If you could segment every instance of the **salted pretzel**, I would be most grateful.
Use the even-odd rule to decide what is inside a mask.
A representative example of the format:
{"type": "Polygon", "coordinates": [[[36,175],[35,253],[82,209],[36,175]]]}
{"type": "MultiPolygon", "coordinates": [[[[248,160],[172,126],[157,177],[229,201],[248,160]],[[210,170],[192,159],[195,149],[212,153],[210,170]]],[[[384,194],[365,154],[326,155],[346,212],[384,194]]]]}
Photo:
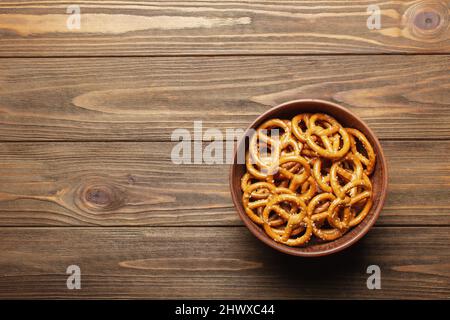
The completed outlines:
{"type": "Polygon", "coordinates": [[[346,128],[346,130],[350,136],[351,149],[353,154],[361,161],[366,168],[364,170],[366,175],[370,175],[373,171],[375,166],[376,156],[374,151],[370,143],[367,139],[361,132],[356,129],[346,128]],[[357,149],[356,143],[356,139],[360,141],[367,154],[367,157],[360,153],[357,149]]]}
{"type": "MultiPolygon", "coordinates": [[[[247,214],[252,220],[254,222],[261,225],[263,222],[260,215],[254,212],[255,209],[266,206],[269,198],[272,196],[270,195],[288,193],[294,194],[291,190],[284,188],[278,188],[271,184],[266,182],[257,182],[247,186],[244,191],[243,198],[243,203],[247,214]],[[264,193],[263,193],[257,191],[264,190],[264,193]],[[250,201],[253,199],[254,201],[250,201]]],[[[278,222],[273,222],[274,225],[278,224],[278,222]]]]}
{"type": "Polygon", "coordinates": [[[267,170],[263,168],[260,168],[254,164],[249,152],[246,155],[246,164],[247,172],[253,177],[257,179],[262,180],[273,181],[273,172],[272,174],[267,170]]]}
{"type": "Polygon", "coordinates": [[[293,118],[291,122],[291,126],[292,132],[297,139],[301,142],[306,142],[306,131],[309,127],[309,120],[310,114],[299,114],[293,118]],[[302,129],[301,124],[303,124],[305,129],[302,129]]]}
{"type": "Polygon", "coordinates": [[[259,126],[250,140],[246,160],[247,171],[241,179],[242,201],[246,213],[253,222],[262,227],[266,234],[275,241],[290,246],[305,246],[313,238],[317,241],[332,241],[341,237],[350,229],[363,221],[369,213],[373,203],[373,192],[370,177],[376,166],[376,155],[372,146],[362,132],[352,128],[344,128],[334,117],[321,113],[304,113],[289,119],[271,119],[259,126]],[[274,129],[278,130],[279,135],[273,134],[274,129]]]}
{"type": "Polygon", "coordinates": [[[340,237],[345,233],[341,230],[333,227],[329,228],[320,228],[324,225],[324,221],[328,218],[328,211],[329,205],[337,198],[331,193],[321,193],[315,197],[309,202],[307,212],[308,215],[312,221],[312,226],[314,235],[322,240],[331,241],[340,237]],[[316,210],[321,202],[327,203],[328,205],[324,211],[316,210]]]}
{"type": "Polygon", "coordinates": [[[283,194],[271,197],[266,206],[263,212],[263,217],[264,229],[269,236],[276,241],[292,246],[296,246],[304,244],[310,239],[312,232],[312,227],[310,219],[306,215],[307,207],[303,200],[296,196],[291,194],[283,194]],[[269,214],[274,212],[281,218],[287,222],[283,234],[274,231],[271,226],[269,220],[269,214]],[[294,213],[288,212],[279,205],[283,202],[292,202],[300,211],[294,213]],[[303,235],[295,239],[290,239],[292,232],[300,226],[306,227],[303,235]]]}
{"type": "Polygon", "coordinates": [[[343,199],[345,196],[344,188],[354,180],[359,180],[362,178],[363,170],[361,163],[357,157],[352,154],[348,154],[345,159],[338,161],[333,163],[330,170],[330,184],[333,191],[338,197],[343,199]],[[353,171],[346,170],[341,166],[344,161],[350,162],[352,167],[353,171]],[[339,183],[338,175],[349,182],[343,188],[339,183]]]}
{"type": "Polygon", "coordinates": [[[279,169],[279,173],[283,176],[290,180],[289,189],[294,191],[306,181],[311,174],[311,170],[309,164],[306,159],[300,156],[286,156],[280,158],[279,165],[280,165],[279,169]],[[300,165],[304,169],[296,173],[294,173],[280,166],[287,163],[295,163],[300,165]]]}
{"type": "Polygon", "coordinates": [[[350,149],[350,139],[346,130],[333,118],[324,114],[314,114],[309,119],[309,127],[306,132],[306,142],[311,149],[324,158],[333,159],[338,159],[343,157],[350,149]],[[324,146],[320,146],[318,142],[313,139],[315,135],[324,146]],[[322,126],[317,123],[320,120],[326,124],[322,126]],[[335,142],[339,139],[339,144],[335,142]],[[342,147],[340,141],[342,138],[342,147]]]}
{"type": "Polygon", "coordinates": [[[291,138],[291,126],[289,122],[278,119],[271,119],[261,124],[250,139],[249,150],[246,158],[247,170],[260,179],[267,179],[269,182],[272,178],[271,176],[277,172],[278,164],[280,155],[285,154],[299,155],[300,151],[299,146],[291,138]],[[274,130],[277,130],[275,137],[271,136],[274,130]],[[292,149],[286,153],[286,149],[292,149]]]}
{"type": "Polygon", "coordinates": [[[363,179],[364,185],[368,191],[362,192],[356,196],[352,198],[352,200],[349,205],[345,210],[350,211],[350,215],[351,219],[349,223],[349,227],[353,227],[357,225],[366,217],[370,210],[373,204],[372,193],[372,185],[369,178],[366,174],[363,174],[363,179]],[[360,206],[359,213],[357,208],[358,204],[360,206]]]}
{"type": "Polygon", "coordinates": [[[322,159],[318,158],[316,158],[313,163],[313,169],[312,173],[318,185],[323,192],[332,192],[332,189],[330,185],[330,178],[329,173],[325,176],[323,176],[322,171],[322,163],[323,163],[322,159]]]}

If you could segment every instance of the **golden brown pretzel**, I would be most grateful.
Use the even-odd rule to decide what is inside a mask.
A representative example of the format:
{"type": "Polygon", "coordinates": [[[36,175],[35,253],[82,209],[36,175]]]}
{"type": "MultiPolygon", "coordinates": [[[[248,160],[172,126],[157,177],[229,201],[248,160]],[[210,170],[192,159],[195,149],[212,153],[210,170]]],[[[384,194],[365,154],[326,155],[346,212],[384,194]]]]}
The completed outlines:
{"type": "Polygon", "coordinates": [[[307,136],[309,131],[315,132],[317,135],[322,136],[331,136],[337,133],[341,127],[341,125],[332,117],[325,114],[319,113],[318,113],[311,116],[310,115],[309,121],[309,125],[306,134],[307,136]],[[324,123],[324,125],[322,126],[318,125],[316,121],[320,121],[324,123]]]}
{"type": "MultiPolygon", "coordinates": [[[[254,212],[254,209],[262,208],[266,207],[269,198],[273,195],[283,194],[285,193],[290,194],[294,194],[292,191],[286,188],[276,188],[273,184],[265,182],[259,182],[249,185],[244,189],[243,198],[243,202],[246,214],[249,216],[252,221],[262,226],[263,222],[261,216],[254,212]],[[262,193],[258,192],[260,189],[265,191],[262,193]],[[249,201],[254,198],[257,201],[249,201]]],[[[279,220],[275,220],[270,223],[276,226],[281,224],[279,220]]]]}
{"type": "Polygon", "coordinates": [[[280,155],[281,154],[282,146],[279,141],[273,140],[269,140],[268,139],[269,143],[264,143],[263,147],[265,151],[264,155],[261,154],[261,150],[258,144],[254,138],[250,142],[248,156],[246,161],[259,168],[258,171],[263,175],[271,175],[275,174],[277,169],[280,155]]]}
{"type": "Polygon", "coordinates": [[[279,119],[272,119],[263,123],[256,131],[255,138],[252,137],[253,140],[257,138],[261,140],[266,143],[273,141],[279,141],[281,145],[285,145],[291,137],[291,126],[288,124],[289,123],[279,119]],[[272,133],[273,129],[284,131],[280,136],[280,131],[276,139],[268,136],[265,132],[272,133]]]}
{"type": "Polygon", "coordinates": [[[364,171],[366,175],[371,175],[373,171],[375,166],[376,156],[374,151],[371,145],[363,133],[356,129],[346,128],[346,131],[349,133],[352,153],[360,160],[365,167],[366,167],[364,171]],[[357,149],[356,143],[355,139],[358,139],[361,143],[367,154],[367,157],[360,153],[357,149]]]}
{"type": "Polygon", "coordinates": [[[247,153],[246,156],[246,164],[247,172],[251,174],[254,177],[260,180],[265,180],[269,182],[273,182],[273,170],[275,169],[260,168],[255,165],[251,159],[251,157],[249,153],[247,153]]]}
{"type": "Polygon", "coordinates": [[[351,201],[350,206],[345,209],[350,211],[351,219],[349,223],[349,228],[358,225],[367,215],[371,208],[373,204],[372,184],[371,184],[370,180],[366,174],[363,174],[363,180],[368,191],[362,192],[352,198],[351,201]],[[357,212],[353,205],[362,203],[363,201],[363,207],[357,212]]]}
{"type": "Polygon", "coordinates": [[[310,128],[309,127],[309,120],[310,114],[299,114],[292,119],[291,126],[292,132],[297,139],[301,142],[306,142],[306,131],[302,130],[300,126],[299,125],[300,123],[304,123],[306,129],[310,128]]]}
{"type": "Polygon", "coordinates": [[[311,149],[319,155],[325,158],[332,159],[338,159],[344,156],[350,148],[350,140],[347,132],[335,119],[327,115],[321,113],[312,115],[309,119],[309,127],[304,135],[306,138],[306,142],[311,149]],[[318,121],[323,122],[322,126],[317,123],[318,121]],[[340,141],[342,138],[342,148],[340,145],[340,141]],[[319,140],[313,138],[315,137],[321,138],[319,140]],[[322,143],[321,147],[318,142],[322,143]]]}
{"type": "Polygon", "coordinates": [[[269,236],[276,241],[291,246],[296,246],[304,244],[310,239],[312,232],[312,225],[310,220],[306,215],[306,204],[297,196],[290,194],[282,194],[277,196],[273,196],[268,202],[266,207],[263,212],[264,229],[269,236]],[[269,213],[274,212],[287,222],[283,234],[274,231],[269,222],[269,213]],[[290,202],[295,204],[300,210],[300,212],[294,214],[286,212],[279,204],[282,202],[290,202]],[[300,226],[306,227],[302,236],[291,240],[290,238],[294,230],[300,226]]]}
{"type": "Polygon", "coordinates": [[[309,202],[307,212],[312,221],[312,226],[314,235],[323,240],[330,241],[334,240],[342,236],[344,232],[338,229],[334,228],[325,229],[320,227],[328,217],[328,210],[316,213],[317,208],[321,202],[330,203],[337,198],[331,193],[323,193],[316,196],[309,202]]]}
{"type": "Polygon", "coordinates": [[[260,216],[256,214],[253,210],[259,207],[265,207],[267,204],[267,199],[271,194],[275,194],[276,187],[269,183],[265,182],[259,182],[250,185],[246,187],[243,191],[244,191],[243,196],[243,203],[245,210],[246,214],[249,216],[252,221],[260,225],[264,224],[260,216]],[[262,189],[268,191],[268,195],[266,199],[259,199],[252,202],[250,201],[253,195],[253,192],[262,189]]]}
{"type": "Polygon", "coordinates": [[[327,212],[328,213],[327,220],[330,225],[337,229],[342,231],[348,228],[351,217],[351,212],[347,210],[342,210],[344,214],[341,220],[339,216],[340,209],[345,209],[345,206],[347,206],[350,200],[347,198],[342,199],[337,197],[331,204],[327,212]]]}
{"type": "Polygon", "coordinates": [[[324,177],[322,174],[322,159],[318,158],[314,160],[313,167],[313,172],[312,172],[315,179],[321,190],[325,192],[332,192],[332,189],[329,183],[330,181],[330,177],[328,172],[328,175],[324,177]]]}
{"type": "Polygon", "coordinates": [[[250,160],[259,168],[259,172],[265,175],[272,175],[276,172],[280,155],[282,150],[287,147],[290,142],[291,132],[290,125],[282,120],[278,119],[272,119],[263,123],[256,131],[250,139],[249,150],[250,160]],[[268,133],[272,133],[273,128],[284,133],[277,132],[279,134],[275,137],[269,136],[268,133]],[[261,147],[263,147],[266,152],[264,158],[261,154],[261,147]],[[271,156],[268,156],[269,152],[271,156]]]}
{"type": "Polygon", "coordinates": [[[337,213],[338,211],[337,209],[342,206],[351,206],[367,198],[370,201],[372,194],[372,187],[369,179],[362,178],[353,180],[346,185],[342,189],[343,194],[345,195],[351,190],[357,187],[363,187],[365,191],[351,197],[339,198],[333,201],[328,210],[328,222],[333,226],[339,229],[347,229],[350,225],[350,220],[352,217],[350,210],[344,210],[344,218],[340,220],[337,213]]]}
{"type": "Polygon", "coordinates": [[[334,149],[329,137],[323,133],[324,131],[329,129],[317,129],[317,127],[314,129],[308,129],[307,137],[306,141],[309,147],[315,152],[319,155],[325,158],[332,159],[338,159],[343,157],[349,151],[350,147],[350,142],[348,134],[344,128],[339,128],[338,133],[341,139],[342,137],[343,145],[338,150],[334,149]],[[319,136],[323,143],[324,147],[321,146],[312,139],[313,135],[319,136]]]}
{"type": "Polygon", "coordinates": [[[279,164],[281,166],[286,163],[295,163],[300,165],[304,169],[298,173],[294,173],[282,167],[279,167],[279,173],[290,180],[289,189],[294,191],[304,182],[310,177],[311,171],[309,164],[306,159],[300,156],[285,156],[281,158],[279,164]]]}
{"type": "Polygon", "coordinates": [[[309,201],[317,192],[317,184],[315,180],[311,175],[305,182],[301,185],[300,192],[296,192],[298,193],[300,198],[305,201],[309,201]]]}
{"type": "Polygon", "coordinates": [[[333,191],[338,197],[343,199],[345,196],[345,192],[342,190],[346,187],[342,187],[339,183],[338,175],[339,175],[348,181],[347,185],[351,183],[352,181],[361,179],[363,174],[363,169],[361,163],[358,158],[351,154],[348,154],[346,158],[340,161],[335,162],[331,167],[330,172],[330,184],[333,191]],[[345,161],[350,161],[353,167],[353,171],[351,172],[342,168],[341,165],[345,161]]]}
{"type": "Polygon", "coordinates": [[[255,182],[257,182],[258,179],[257,179],[248,172],[247,171],[241,179],[241,190],[244,191],[247,187],[255,182]]]}

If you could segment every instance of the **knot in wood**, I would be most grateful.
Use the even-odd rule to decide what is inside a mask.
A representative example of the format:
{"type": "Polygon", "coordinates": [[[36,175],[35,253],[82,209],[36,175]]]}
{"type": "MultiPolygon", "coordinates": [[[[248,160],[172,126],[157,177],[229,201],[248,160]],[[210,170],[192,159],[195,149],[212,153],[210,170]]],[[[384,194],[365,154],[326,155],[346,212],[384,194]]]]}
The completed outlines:
{"type": "Polygon", "coordinates": [[[122,192],[117,188],[115,186],[103,183],[88,183],[80,187],[78,194],[78,199],[77,204],[80,209],[88,211],[106,212],[110,212],[115,210],[119,208],[123,205],[124,201],[124,196],[122,192]]]}
{"type": "Polygon", "coordinates": [[[448,24],[449,17],[447,5],[440,1],[420,1],[415,3],[407,9],[403,17],[403,21],[411,36],[419,40],[440,41],[443,39],[448,31],[448,24]]]}

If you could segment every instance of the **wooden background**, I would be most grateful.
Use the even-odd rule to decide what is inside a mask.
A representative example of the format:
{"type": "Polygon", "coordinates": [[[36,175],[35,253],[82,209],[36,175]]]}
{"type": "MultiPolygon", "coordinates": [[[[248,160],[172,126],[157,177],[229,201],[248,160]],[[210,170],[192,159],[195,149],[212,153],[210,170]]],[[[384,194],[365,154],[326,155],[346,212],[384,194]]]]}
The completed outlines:
{"type": "Polygon", "coordinates": [[[5,0],[0,2],[0,298],[385,298],[450,298],[450,1],[386,1],[344,0],[328,1],[226,0],[182,1],[100,0],[66,1],[5,0]],[[362,117],[381,139],[389,164],[390,183],[387,203],[375,227],[355,246],[337,255],[316,259],[303,259],[278,253],[256,240],[241,223],[230,200],[227,165],[172,165],[170,132],[177,128],[192,129],[193,121],[202,120],[205,128],[245,128],[258,114],[279,103],[297,98],[320,98],[340,103],[362,117]],[[382,290],[366,289],[366,268],[375,263],[382,269],[382,290]],[[72,264],[80,265],[82,290],[66,289],[66,267],[72,264]],[[380,31],[366,28],[368,5],[377,3],[382,11],[380,31]],[[81,6],[81,30],[68,30],[66,8],[70,5],[81,6]]]}

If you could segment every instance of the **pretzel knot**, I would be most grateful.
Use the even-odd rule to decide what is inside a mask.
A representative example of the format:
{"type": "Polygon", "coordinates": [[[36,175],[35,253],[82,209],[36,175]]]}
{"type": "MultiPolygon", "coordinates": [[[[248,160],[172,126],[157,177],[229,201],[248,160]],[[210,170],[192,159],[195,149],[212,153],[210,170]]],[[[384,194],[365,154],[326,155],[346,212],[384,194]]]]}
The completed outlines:
{"type": "Polygon", "coordinates": [[[306,142],[306,131],[309,127],[309,120],[310,114],[299,114],[293,118],[291,124],[292,132],[295,136],[300,142],[306,142]],[[302,127],[303,124],[303,129],[302,127]]]}
{"type": "Polygon", "coordinates": [[[346,131],[349,133],[350,137],[351,151],[363,164],[366,167],[364,171],[366,175],[370,175],[373,171],[375,166],[376,156],[373,149],[371,145],[365,136],[359,131],[355,129],[350,128],[346,128],[346,131]],[[358,151],[356,143],[357,140],[359,140],[363,146],[367,154],[367,157],[358,151]]]}
{"type": "Polygon", "coordinates": [[[306,215],[306,204],[298,196],[291,194],[281,194],[270,198],[263,212],[264,229],[269,236],[276,241],[292,246],[300,245],[306,243],[310,239],[312,232],[312,227],[310,219],[306,215]],[[269,217],[272,212],[276,214],[286,222],[286,223],[283,233],[279,230],[274,230],[270,224],[269,217]],[[289,239],[294,230],[298,231],[298,229],[305,231],[302,236],[295,239],[289,239]],[[296,208],[300,211],[288,212],[281,205],[282,203],[286,204],[290,203],[293,208],[296,208]]]}
{"type": "Polygon", "coordinates": [[[246,213],[253,222],[261,226],[268,236],[275,241],[291,246],[306,245],[314,235],[320,241],[331,241],[343,236],[349,229],[361,223],[368,214],[373,204],[373,191],[369,176],[373,173],[376,163],[376,156],[370,143],[360,131],[350,128],[345,128],[334,118],[322,113],[312,114],[307,113],[297,115],[292,120],[280,119],[272,119],[262,124],[251,138],[246,159],[247,172],[241,178],[242,201],[246,213]]]}
{"type": "Polygon", "coordinates": [[[321,114],[315,114],[310,117],[309,122],[309,127],[306,132],[306,142],[311,149],[324,158],[333,159],[338,159],[343,157],[350,149],[350,139],[346,130],[333,118],[327,115],[321,114]],[[324,146],[320,146],[313,137],[317,137],[324,146]],[[322,126],[316,122],[320,120],[323,124],[322,126]]]}
{"type": "Polygon", "coordinates": [[[310,202],[308,206],[307,212],[312,221],[312,226],[314,235],[323,240],[330,241],[334,240],[342,236],[344,232],[337,228],[326,228],[322,229],[321,226],[323,226],[325,221],[328,217],[330,204],[337,198],[331,193],[322,193],[313,198],[310,202]],[[319,208],[320,203],[325,210],[319,208]],[[326,206],[323,205],[326,204],[326,206]]]}
{"type": "Polygon", "coordinates": [[[285,152],[285,148],[293,148],[292,155],[299,154],[299,148],[291,138],[291,131],[290,124],[278,119],[273,119],[268,121],[267,121],[260,126],[250,140],[249,151],[248,155],[246,159],[247,165],[247,169],[254,175],[261,179],[266,179],[270,180],[272,175],[276,173],[278,169],[280,155],[285,152]]]}
{"type": "MultiPolygon", "coordinates": [[[[277,188],[272,184],[265,182],[257,182],[246,186],[244,190],[243,199],[243,203],[247,214],[252,220],[254,222],[262,226],[263,222],[261,214],[257,214],[254,210],[266,207],[268,202],[268,198],[275,194],[294,193],[290,190],[285,188],[277,188]]],[[[281,220],[270,221],[272,225],[279,225],[281,220]]]]}
{"type": "Polygon", "coordinates": [[[286,178],[290,179],[289,190],[295,191],[300,186],[308,179],[311,174],[311,170],[309,164],[307,160],[300,156],[285,156],[280,159],[279,164],[280,165],[279,169],[279,173],[286,178]],[[296,169],[303,169],[295,173],[281,166],[288,163],[300,165],[296,169]]]}

